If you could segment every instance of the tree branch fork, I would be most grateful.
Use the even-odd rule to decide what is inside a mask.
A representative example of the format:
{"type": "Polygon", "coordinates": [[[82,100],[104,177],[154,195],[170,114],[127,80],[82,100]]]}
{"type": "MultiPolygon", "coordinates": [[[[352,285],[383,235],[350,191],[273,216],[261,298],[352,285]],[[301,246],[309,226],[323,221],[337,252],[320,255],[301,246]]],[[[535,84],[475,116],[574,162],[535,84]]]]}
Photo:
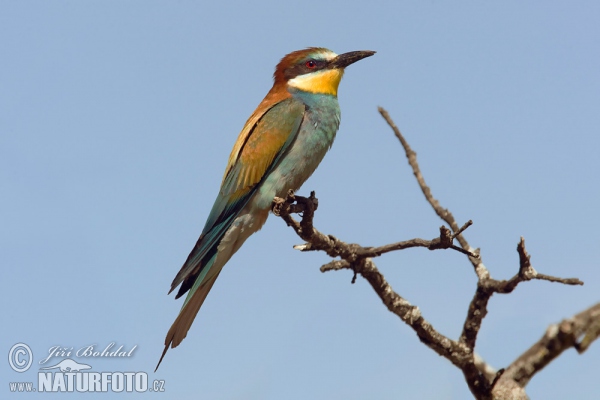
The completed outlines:
{"type": "Polygon", "coordinates": [[[600,334],[600,303],[571,318],[551,326],[540,340],[507,367],[496,371],[474,352],[477,336],[487,312],[487,304],[494,293],[505,294],[511,293],[521,282],[532,280],[542,280],[570,285],[583,285],[578,278],[561,278],[538,273],[533,267],[522,236],[517,246],[519,261],[519,271],[509,280],[494,280],[482,261],[480,253],[469,245],[463,234],[473,224],[470,220],[460,227],[449,210],[442,208],[438,200],[434,198],[422,175],[414,152],[386,111],[380,107],[379,112],[391,128],[403,147],[410,166],[423,194],[436,213],[450,228],[443,224],[439,229],[439,235],[430,240],[416,238],[376,247],[366,247],[353,243],[347,243],[331,235],[324,234],[314,227],[313,222],[318,203],[315,192],[311,192],[309,197],[298,196],[291,189],[284,198],[275,197],[272,206],[273,213],[284,220],[305,243],[293,247],[300,251],[322,251],[335,259],[319,268],[323,272],[347,269],[353,271],[352,284],[359,275],[366,279],[387,308],[413,329],[422,342],[461,370],[474,397],[478,399],[526,399],[525,387],[533,375],[538,372],[566,349],[573,347],[582,354],[600,334]],[[449,249],[464,254],[472,265],[478,280],[476,291],[470,303],[459,340],[453,340],[439,333],[422,315],[419,308],[393,290],[372,260],[386,253],[419,247],[435,250],[449,249]],[[295,220],[292,214],[300,214],[300,221],[295,220]]]}

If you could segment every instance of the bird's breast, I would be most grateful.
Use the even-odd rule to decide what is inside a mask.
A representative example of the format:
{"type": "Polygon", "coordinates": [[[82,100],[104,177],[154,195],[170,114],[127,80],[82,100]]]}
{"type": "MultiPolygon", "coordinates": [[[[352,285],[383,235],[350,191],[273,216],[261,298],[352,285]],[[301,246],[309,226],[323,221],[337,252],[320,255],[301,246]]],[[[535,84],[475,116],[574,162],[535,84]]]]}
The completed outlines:
{"type": "Polygon", "coordinates": [[[290,189],[297,190],[313,173],[333,143],[335,136],[340,124],[340,110],[336,96],[313,94],[308,94],[304,100],[301,93],[298,97],[306,104],[306,110],[301,125],[294,141],[285,154],[263,182],[254,201],[255,205],[261,209],[270,208],[274,196],[282,196],[290,189]]]}

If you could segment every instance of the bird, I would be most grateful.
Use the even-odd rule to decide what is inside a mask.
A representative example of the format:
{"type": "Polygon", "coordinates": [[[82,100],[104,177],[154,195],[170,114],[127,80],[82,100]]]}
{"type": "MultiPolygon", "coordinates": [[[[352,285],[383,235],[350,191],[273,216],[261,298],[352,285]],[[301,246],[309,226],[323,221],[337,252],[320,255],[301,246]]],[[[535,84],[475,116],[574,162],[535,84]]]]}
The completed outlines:
{"type": "Polygon", "coordinates": [[[346,67],[362,59],[374,55],[375,51],[353,51],[339,55],[328,49],[320,47],[312,47],[292,52],[283,57],[276,67],[273,77],[273,86],[246,122],[237,139],[230,154],[219,192],[199,238],[171,285],[169,294],[179,286],[176,299],[187,293],[183,306],[165,337],[165,347],[155,370],[159,367],[168,349],[177,347],[186,336],[199,310],[224,266],[250,235],[261,229],[269,214],[274,197],[286,194],[290,189],[295,191],[310,177],[332,145],[340,124],[340,110],[337,98],[338,88],[346,67]]]}

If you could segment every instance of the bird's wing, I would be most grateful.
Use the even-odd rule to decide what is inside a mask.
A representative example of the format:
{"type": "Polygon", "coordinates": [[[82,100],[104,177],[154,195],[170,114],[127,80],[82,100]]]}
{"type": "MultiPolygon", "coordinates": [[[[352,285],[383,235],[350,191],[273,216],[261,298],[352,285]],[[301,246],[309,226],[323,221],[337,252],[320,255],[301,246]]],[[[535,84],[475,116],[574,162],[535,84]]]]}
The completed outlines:
{"type": "Polygon", "coordinates": [[[305,104],[290,97],[282,100],[265,109],[258,118],[251,117],[239,137],[233,152],[219,193],[200,237],[172,284],[171,291],[181,283],[177,298],[189,291],[180,313],[167,333],[165,340],[165,347],[156,368],[159,366],[169,347],[177,347],[186,336],[196,315],[217,278],[223,265],[213,272],[219,244],[232,223],[250,199],[262,181],[279,161],[293,142],[299,130],[305,111],[305,104]]]}
{"type": "Polygon", "coordinates": [[[207,263],[217,253],[217,246],[235,218],[254,193],[258,185],[276,164],[295,138],[304,115],[305,105],[300,101],[289,97],[267,108],[259,118],[251,117],[242,131],[231,155],[221,188],[202,233],[198,241],[171,285],[171,291],[183,282],[176,298],[187,292],[193,285],[207,263]]]}

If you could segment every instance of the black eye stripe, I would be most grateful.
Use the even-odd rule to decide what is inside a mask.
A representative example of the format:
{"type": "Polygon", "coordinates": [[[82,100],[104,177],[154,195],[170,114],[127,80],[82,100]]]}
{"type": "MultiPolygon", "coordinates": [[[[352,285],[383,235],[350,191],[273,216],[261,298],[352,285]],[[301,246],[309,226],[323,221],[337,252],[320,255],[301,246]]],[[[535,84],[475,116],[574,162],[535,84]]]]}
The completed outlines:
{"type": "Polygon", "coordinates": [[[314,70],[322,69],[327,66],[327,61],[311,59],[312,60],[307,60],[314,62],[315,66],[311,69],[314,70]]]}
{"type": "Polygon", "coordinates": [[[286,69],[284,73],[286,79],[292,79],[300,75],[306,74],[327,68],[328,62],[324,60],[314,59],[306,59],[286,69]],[[314,67],[310,68],[306,65],[311,61],[315,63],[314,67]]]}

